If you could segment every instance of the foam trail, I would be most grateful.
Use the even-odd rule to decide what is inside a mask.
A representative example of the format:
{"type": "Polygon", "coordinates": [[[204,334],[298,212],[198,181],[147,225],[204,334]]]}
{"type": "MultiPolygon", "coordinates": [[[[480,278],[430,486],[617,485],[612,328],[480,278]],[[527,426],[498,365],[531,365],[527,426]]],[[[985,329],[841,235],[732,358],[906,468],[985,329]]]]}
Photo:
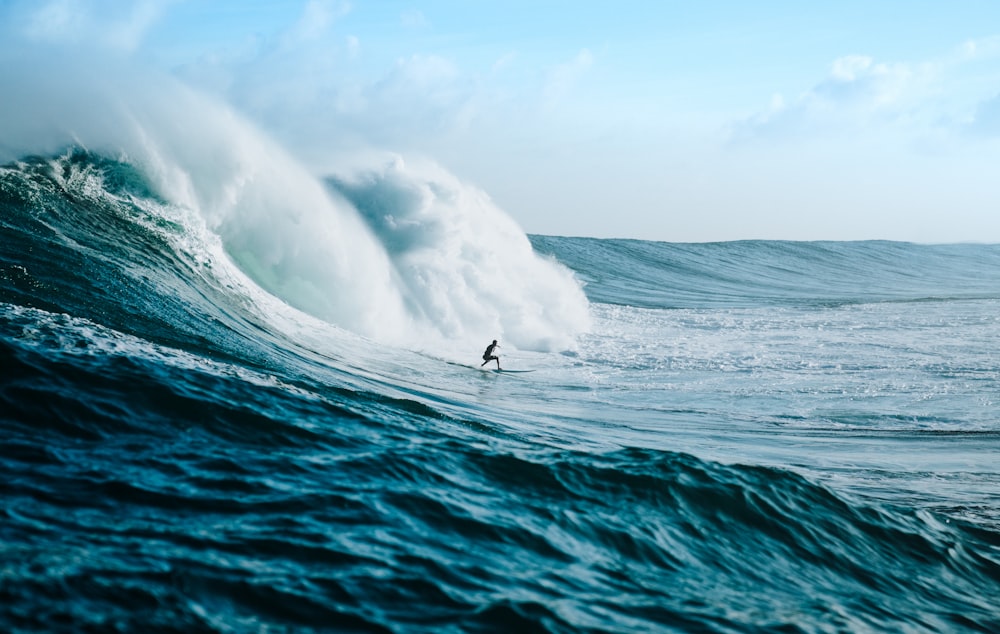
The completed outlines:
{"type": "Polygon", "coordinates": [[[326,185],[289,154],[229,108],[172,79],[105,60],[68,63],[63,58],[29,62],[27,55],[1,59],[0,85],[11,88],[0,125],[0,158],[10,160],[28,152],[54,153],[74,143],[139,165],[157,192],[170,203],[195,210],[207,229],[218,236],[228,256],[262,288],[301,311],[379,341],[402,345],[418,342],[462,348],[497,336],[518,348],[545,350],[572,348],[574,335],[590,327],[587,300],[568,270],[535,254],[523,232],[482,193],[435,166],[406,167],[398,160],[376,170],[353,170],[326,185]]]}

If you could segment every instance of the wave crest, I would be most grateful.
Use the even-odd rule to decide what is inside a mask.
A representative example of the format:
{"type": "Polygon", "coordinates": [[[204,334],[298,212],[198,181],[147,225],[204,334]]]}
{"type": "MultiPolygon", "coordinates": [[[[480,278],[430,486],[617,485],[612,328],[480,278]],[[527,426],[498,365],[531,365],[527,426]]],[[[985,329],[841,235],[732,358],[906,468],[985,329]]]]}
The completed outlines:
{"type": "Polygon", "coordinates": [[[492,202],[485,192],[465,184],[438,166],[424,162],[410,165],[397,158],[376,168],[328,178],[329,185],[357,208],[386,251],[410,313],[448,337],[487,339],[499,335],[519,348],[541,350],[570,348],[573,336],[590,328],[588,303],[577,280],[567,268],[537,254],[519,226],[492,202]]]}

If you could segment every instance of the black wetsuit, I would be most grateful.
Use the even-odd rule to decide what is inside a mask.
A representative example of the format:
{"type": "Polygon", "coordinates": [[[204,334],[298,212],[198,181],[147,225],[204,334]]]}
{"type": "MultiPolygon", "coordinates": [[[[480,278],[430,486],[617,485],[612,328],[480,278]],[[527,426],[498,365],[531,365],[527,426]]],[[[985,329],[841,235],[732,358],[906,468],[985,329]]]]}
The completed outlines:
{"type": "Polygon", "coordinates": [[[490,361],[497,360],[497,364],[499,369],[499,361],[497,356],[493,355],[493,351],[498,345],[495,341],[489,345],[488,345],[483,355],[484,363],[481,365],[484,365],[490,361]]]}

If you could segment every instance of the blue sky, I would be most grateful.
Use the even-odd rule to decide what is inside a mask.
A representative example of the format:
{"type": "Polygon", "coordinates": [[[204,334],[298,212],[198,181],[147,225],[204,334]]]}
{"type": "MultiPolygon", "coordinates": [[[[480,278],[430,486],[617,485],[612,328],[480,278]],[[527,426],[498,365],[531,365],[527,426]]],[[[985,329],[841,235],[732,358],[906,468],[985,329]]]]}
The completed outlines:
{"type": "Polygon", "coordinates": [[[5,39],[20,46],[95,48],[163,69],[232,106],[311,165],[342,164],[373,150],[432,158],[464,180],[482,188],[530,233],[684,241],[748,239],[873,239],[1000,242],[1000,91],[1000,3],[992,1],[930,2],[644,2],[322,1],[138,0],[125,9],[110,0],[0,0],[5,39]]]}

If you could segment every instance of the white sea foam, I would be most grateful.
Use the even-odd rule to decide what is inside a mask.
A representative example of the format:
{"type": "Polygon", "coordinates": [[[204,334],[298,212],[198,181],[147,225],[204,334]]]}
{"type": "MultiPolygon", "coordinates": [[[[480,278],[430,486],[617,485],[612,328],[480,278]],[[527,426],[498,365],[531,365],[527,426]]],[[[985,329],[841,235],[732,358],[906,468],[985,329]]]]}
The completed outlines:
{"type": "Polygon", "coordinates": [[[345,195],[357,208],[379,240],[390,259],[411,314],[434,327],[445,337],[488,341],[497,336],[522,349],[547,350],[571,348],[574,336],[590,328],[587,300],[570,270],[535,253],[523,230],[482,191],[464,183],[438,165],[425,161],[405,162],[397,157],[374,168],[357,169],[350,176],[330,178],[331,187],[345,195]]]}

